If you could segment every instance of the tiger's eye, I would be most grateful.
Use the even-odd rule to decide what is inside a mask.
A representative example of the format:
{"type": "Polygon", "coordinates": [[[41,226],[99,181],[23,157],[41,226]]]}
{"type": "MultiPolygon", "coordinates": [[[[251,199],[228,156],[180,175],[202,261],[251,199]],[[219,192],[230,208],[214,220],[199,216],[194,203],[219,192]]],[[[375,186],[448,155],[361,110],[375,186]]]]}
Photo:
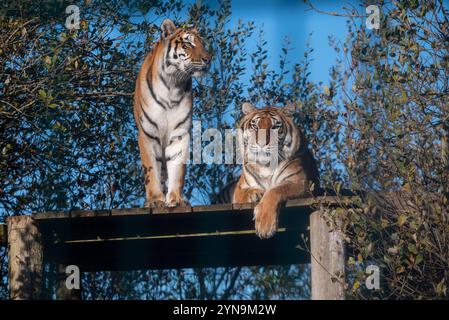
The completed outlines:
{"type": "Polygon", "coordinates": [[[275,119],[273,124],[273,128],[276,129],[278,129],[282,127],[282,122],[276,119],[275,119]]]}

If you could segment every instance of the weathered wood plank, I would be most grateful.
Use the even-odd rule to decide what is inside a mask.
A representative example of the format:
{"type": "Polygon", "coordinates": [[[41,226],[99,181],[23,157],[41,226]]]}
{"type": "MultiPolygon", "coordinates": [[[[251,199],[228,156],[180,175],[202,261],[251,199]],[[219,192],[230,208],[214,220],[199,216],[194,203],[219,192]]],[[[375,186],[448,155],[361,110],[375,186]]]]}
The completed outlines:
{"type": "Polygon", "coordinates": [[[284,207],[307,207],[315,205],[349,205],[358,197],[348,196],[319,196],[317,197],[301,198],[289,200],[284,207]]]}
{"type": "Polygon", "coordinates": [[[138,215],[147,215],[151,214],[151,209],[149,208],[128,208],[124,209],[112,209],[111,212],[111,216],[119,216],[138,215]]]}
{"type": "Polygon", "coordinates": [[[180,213],[191,213],[192,211],[192,207],[190,206],[179,206],[177,207],[167,207],[153,208],[151,211],[152,214],[161,214],[180,213]]]}
{"type": "Polygon", "coordinates": [[[232,204],[215,204],[213,205],[208,205],[196,206],[192,207],[192,212],[211,212],[228,211],[232,211],[232,204]]]}
{"type": "Polygon", "coordinates": [[[343,234],[337,229],[331,230],[327,224],[326,220],[323,216],[321,211],[316,211],[310,215],[310,235],[311,257],[311,268],[312,300],[341,300],[345,299],[345,248],[343,234]]]}
{"type": "Polygon", "coordinates": [[[242,204],[233,204],[232,206],[232,210],[253,210],[257,203],[246,203],[242,204]]]}
{"type": "Polygon", "coordinates": [[[10,299],[40,299],[42,286],[43,255],[43,251],[41,243],[41,234],[36,222],[31,216],[13,216],[6,219],[8,231],[8,242],[9,248],[8,252],[9,266],[9,277],[10,299]]]}
{"type": "MultiPolygon", "coordinates": [[[[74,218],[86,218],[99,217],[118,216],[141,215],[147,215],[151,213],[158,214],[185,213],[202,213],[206,212],[210,213],[227,211],[227,212],[243,210],[250,210],[254,208],[256,204],[252,203],[245,204],[218,204],[210,205],[177,207],[167,208],[156,208],[152,209],[146,208],[131,208],[123,209],[101,210],[77,210],[69,212],[61,211],[56,211],[41,213],[35,213],[33,216],[36,220],[74,218]]],[[[319,196],[321,197],[292,199],[286,203],[285,207],[308,207],[313,205],[328,204],[333,204],[337,205],[342,204],[350,204],[354,197],[319,196]]]]}
{"type": "Polygon", "coordinates": [[[48,211],[50,212],[45,212],[37,213],[33,215],[34,219],[38,220],[41,219],[65,219],[70,218],[70,212],[66,211],[48,211]]]}
{"type": "Polygon", "coordinates": [[[73,218],[79,218],[84,217],[82,218],[89,217],[107,217],[111,215],[111,210],[76,210],[70,212],[70,217],[73,218]]]}

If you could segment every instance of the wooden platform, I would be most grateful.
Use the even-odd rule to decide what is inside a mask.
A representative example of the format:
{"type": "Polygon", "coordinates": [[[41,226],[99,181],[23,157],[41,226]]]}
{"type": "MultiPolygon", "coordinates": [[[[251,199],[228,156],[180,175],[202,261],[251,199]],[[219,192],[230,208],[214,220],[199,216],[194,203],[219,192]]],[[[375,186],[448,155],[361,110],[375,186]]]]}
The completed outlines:
{"type": "Polygon", "coordinates": [[[143,208],[91,211],[53,212],[33,214],[42,235],[42,242],[45,260],[61,264],[74,264],[84,271],[155,269],[268,265],[310,263],[310,254],[298,248],[304,246],[304,236],[308,238],[309,215],[312,211],[312,205],[321,202],[331,203],[336,201],[333,196],[317,199],[299,199],[288,202],[280,215],[278,232],[272,239],[262,240],[255,235],[252,217],[253,205],[220,205],[155,209],[151,210],[143,208]]]}
{"type": "MultiPolygon", "coordinates": [[[[280,213],[278,232],[273,238],[262,240],[257,237],[254,230],[253,205],[221,205],[168,208],[154,210],[138,208],[89,211],[51,212],[6,217],[6,225],[0,225],[0,244],[8,246],[10,299],[40,299],[42,294],[44,265],[49,262],[57,264],[59,270],[64,270],[66,265],[77,265],[81,272],[117,270],[123,270],[252,266],[311,263],[311,275],[312,299],[345,299],[345,247],[343,235],[338,229],[330,229],[321,209],[323,205],[337,207],[353,203],[353,197],[323,197],[299,199],[287,203],[280,213]],[[308,247],[311,251],[300,248],[308,247]]],[[[61,279],[58,285],[58,298],[65,299],[80,295],[79,291],[66,289],[65,280],[61,279]]]]}

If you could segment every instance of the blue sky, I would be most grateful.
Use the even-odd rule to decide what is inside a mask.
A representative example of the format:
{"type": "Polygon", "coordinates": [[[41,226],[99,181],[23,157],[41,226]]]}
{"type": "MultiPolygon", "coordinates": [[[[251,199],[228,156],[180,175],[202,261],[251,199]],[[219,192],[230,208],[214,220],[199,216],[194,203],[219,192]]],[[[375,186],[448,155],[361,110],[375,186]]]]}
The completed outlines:
{"type": "MultiPolygon", "coordinates": [[[[311,81],[327,83],[330,67],[335,64],[337,56],[333,48],[329,46],[328,37],[332,35],[338,40],[343,41],[347,33],[346,18],[320,13],[310,9],[302,0],[231,0],[232,6],[231,20],[228,27],[232,28],[237,25],[239,20],[246,22],[253,21],[257,27],[263,29],[265,38],[268,42],[267,47],[269,51],[270,67],[275,70],[278,66],[282,46],[286,37],[290,40],[292,50],[289,57],[290,62],[301,62],[308,40],[314,51],[312,57],[313,61],[311,65],[311,81]]],[[[344,13],[343,7],[356,6],[360,13],[364,11],[357,0],[311,0],[316,8],[328,12],[337,12],[344,13]]],[[[186,0],[184,4],[189,5],[199,1],[213,8],[217,8],[219,0],[186,0]]],[[[256,38],[248,44],[247,50],[251,53],[256,44],[256,38]]],[[[160,17],[159,23],[166,17],[160,17]]]]}
{"type": "MultiPolygon", "coordinates": [[[[345,17],[337,17],[320,13],[312,10],[300,0],[232,0],[232,15],[231,24],[236,24],[239,19],[254,21],[257,26],[263,26],[270,56],[270,66],[276,69],[279,59],[280,51],[284,38],[288,37],[291,42],[292,50],[289,61],[301,61],[307,42],[310,39],[310,45],[314,50],[312,57],[313,61],[311,65],[311,81],[328,83],[329,68],[335,63],[337,56],[334,50],[329,45],[327,38],[331,35],[343,42],[347,31],[345,17]]],[[[314,5],[321,10],[342,12],[342,7],[351,2],[357,5],[357,1],[314,0],[314,5]]],[[[204,2],[212,6],[218,2],[214,0],[208,0],[204,2]]]]}
{"type": "MultiPolygon", "coordinates": [[[[310,80],[317,83],[322,81],[325,85],[328,81],[330,67],[335,64],[337,56],[335,50],[329,46],[328,37],[332,36],[343,43],[347,33],[346,18],[320,13],[313,10],[301,0],[231,0],[232,6],[231,20],[227,27],[236,27],[239,21],[247,22],[252,21],[259,28],[263,30],[269,53],[270,69],[277,70],[282,46],[286,37],[290,40],[291,51],[288,60],[295,63],[303,60],[303,56],[308,40],[313,51],[310,80]]],[[[353,0],[312,0],[315,7],[321,11],[345,13],[344,7],[356,7],[360,13],[364,13],[359,1],[353,0]]],[[[198,2],[205,4],[216,9],[220,0],[184,0],[186,6],[198,2]]],[[[247,51],[252,52],[256,45],[257,37],[254,37],[253,42],[247,44],[247,51]]],[[[172,16],[155,18],[155,23],[161,23],[164,18],[177,19],[172,16]]],[[[154,13],[150,10],[150,15],[154,13]]]]}

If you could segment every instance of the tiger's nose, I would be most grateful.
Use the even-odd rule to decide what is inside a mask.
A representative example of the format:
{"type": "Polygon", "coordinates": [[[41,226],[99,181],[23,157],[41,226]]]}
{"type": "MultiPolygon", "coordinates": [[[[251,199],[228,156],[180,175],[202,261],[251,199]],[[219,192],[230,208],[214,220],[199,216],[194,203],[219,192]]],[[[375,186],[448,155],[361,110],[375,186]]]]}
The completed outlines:
{"type": "Polygon", "coordinates": [[[260,147],[264,147],[270,145],[271,143],[270,130],[262,129],[258,129],[256,135],[256,142],[260,147]]]}

